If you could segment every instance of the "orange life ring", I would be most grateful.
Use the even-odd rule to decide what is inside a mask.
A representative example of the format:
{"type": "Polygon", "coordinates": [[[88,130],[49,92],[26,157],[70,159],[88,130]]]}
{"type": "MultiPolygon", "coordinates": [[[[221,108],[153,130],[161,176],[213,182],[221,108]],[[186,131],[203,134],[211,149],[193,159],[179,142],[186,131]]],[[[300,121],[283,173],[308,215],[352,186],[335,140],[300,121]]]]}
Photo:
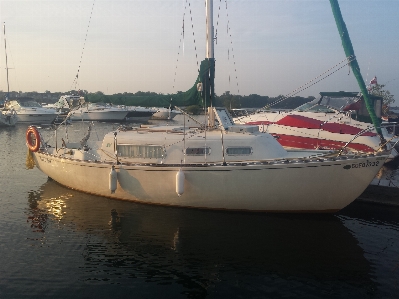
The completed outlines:
{"type": "Polygon", "coordinates": [[[30,151],[35,152],[36,152],[39,150],[40,146],[40,135],[36,127],[35,126],[31,126],[27,129],[26,134],[26,139],[27,145],[30,151]],[[32,138],[32,134],[33,136],[35,138],[32,138]]]}

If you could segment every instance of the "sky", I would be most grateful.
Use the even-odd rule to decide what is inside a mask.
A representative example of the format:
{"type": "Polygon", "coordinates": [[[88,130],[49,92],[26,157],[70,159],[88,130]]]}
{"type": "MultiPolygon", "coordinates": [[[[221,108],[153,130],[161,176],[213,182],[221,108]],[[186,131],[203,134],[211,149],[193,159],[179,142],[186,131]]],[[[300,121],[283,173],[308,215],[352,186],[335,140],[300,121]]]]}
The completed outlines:
{"type": "MultiPolygon", "coordinates": [[[[65,92],[76,88],[92,92],[101,91],[108,94],[143,91],[149,91],[166,94],[189,89],[193,84],[197,75],[198,64],[205,56],[205,0],[45,0],[0,0],[0,23],[5,23],[10,91],[65,92]]],[[[216,94],[220,95],[227,91],[233,94],[247,95],[252,94],[274,96],[291,94],[309,82],[319,81],[321,75],[345,59],[344,53],[329,1],[323,0],[214,0],[214,26],[217,31],[217,42],[215,46],[216,71],[215,88],[216,94]]],[[[374,76],[399,100],[399,0],[338,0],[364,80],[367,85],[374,76]]],[[[316,96],[321,91],[360,91],[357,83],[347,64],[340,70],[299,93],[302,96],[316,96]]],[[[0,90],[7,91],[4,35],[1,31],[0,46],[0,90]]]]}

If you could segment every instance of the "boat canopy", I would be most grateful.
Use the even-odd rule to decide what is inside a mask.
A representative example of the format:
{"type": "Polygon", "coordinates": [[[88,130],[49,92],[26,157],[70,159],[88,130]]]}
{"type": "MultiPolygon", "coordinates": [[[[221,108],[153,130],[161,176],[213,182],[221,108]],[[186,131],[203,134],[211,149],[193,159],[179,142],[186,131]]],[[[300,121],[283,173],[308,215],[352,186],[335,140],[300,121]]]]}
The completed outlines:
{"type": "MultiPolygon", "coordinates": [[[[358,92],[348,92],[340,91],[338,92],[321,92],[318,98],[310,102],[304,104],[294,109],[294,111],[301,112],[314,112],[331,113],[335,113],[340,111],[359,110],[366,110],[361,108],[364,106],[363,101],[363,96],[358,92]]],[[[374,95],[368,95],[374,106],[381,104],[382,98],[374,95]]]]}

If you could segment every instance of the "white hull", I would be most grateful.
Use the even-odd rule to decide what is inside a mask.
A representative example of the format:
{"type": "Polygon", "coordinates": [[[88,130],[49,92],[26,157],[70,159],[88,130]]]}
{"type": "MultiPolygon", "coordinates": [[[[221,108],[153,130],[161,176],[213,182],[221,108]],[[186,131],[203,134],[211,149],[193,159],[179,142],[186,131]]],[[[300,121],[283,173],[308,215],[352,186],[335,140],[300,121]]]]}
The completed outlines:
{"type": "Polygon", "coordinates": [[[18,123],[39,124],[52,124],[57,117],[59,115],[55,113],[27,113],[27,114],[19,112],[17,115],[17,121],[18,123]]]}
{"type": "Polygon", "coordinates": [[[50,124],[54,122],[58,115],[58,113],[55,109],[49,108],[45,108],[35,101],[31,100],[21,100],[18,99],[7,102],[7,108],[15,111],[16,115],[16,119],[18,123],[37,124],[50,124]]]}
{"type": "Polygon", "coordinates": [[[361,194],[378,172],[387,156],[373,156],[345,160],[279,163],[269,164],[256,163],[252,165],[242,165],[238,163],[225,166],[221,164],[215,165],[189,165],[182,167],[185,176],[184,185],[184,192],[180,197],[176,193],[176,175],[180,168],[179,165],[170,166],[164,165],[119,165],[115,166],[117,173],[117,188],[115,193],[111,194],[109,187],[109,176],[112,163],[105,163],[68,159],[54,156],[36,151],[34,155],[37,167],[51,178],[67,187],[88,193],[118,199],[136,201],[144,203],[197,208],[236,210],[291,212],[332,212],[340,210],[349,204],[361,194]]]}
{"type": "Polygon", "coordinates": [[[151,119],[164,120],[170,120],[174,118],[178,113],[175,113],[177,112],[166,110],[168,111],[158,111],[153,114],[151,118],[151,119]]]}
{"type": "Polygon", "coordinates": [[[76,110],[72,112],[71,113],[69,119],[72,121],[105,121],[103,122],[110,121],[123,121],[125,118],[128,112],[123,110],[104,110],[92,111],[84,109],[80,109],[82,110],[76,110]]]}

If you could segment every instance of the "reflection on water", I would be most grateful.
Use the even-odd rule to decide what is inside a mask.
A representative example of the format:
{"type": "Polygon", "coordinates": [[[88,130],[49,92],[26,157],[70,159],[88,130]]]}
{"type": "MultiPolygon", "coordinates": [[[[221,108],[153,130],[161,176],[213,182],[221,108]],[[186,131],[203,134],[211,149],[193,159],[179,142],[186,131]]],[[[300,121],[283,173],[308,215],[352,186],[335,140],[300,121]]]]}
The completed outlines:
{"type": "Polygon", "coordinates": [[[370,265],[357,241],[337,217],[332,215],[272,215],[248,213],[232,213],[149,206],[92,196],[64,188],[53,181],[47,181],[39,192],[29,197],[30,212],[28,217],[35,228],[40,226],[42,234],[47,232],[49,222],[57,222],[57,227],[65,227],[79,234],[84,233],[89,238],[82,249],[83,262],[80,266],[79,279],[91,284],[114,284],[127,283],[135,285],[139,292],[147,292],[141,283],[172,286],[175,294],[189,297],[202,297],[222,291],[234,297],[240,292],[250,297],[262,294],[288,294],[294,289],[300,295],[331,289],[337,294],[366,294],[372,292],[374,283],[370,275],[370,265]]]}
{"type": "Polygon", "coordinates": [[[375,286],[379,289],[375,298],[396,298],[399,290],[399,223],[398,219],[399,211],[399,206],[391,205],[382,205],[366,202],[356,202],[341,211],[338,217],[357,239],[360,247],[364,248],[364,255],[371,263],[371,270],[370,275],[376,283],[375,286]]]}

